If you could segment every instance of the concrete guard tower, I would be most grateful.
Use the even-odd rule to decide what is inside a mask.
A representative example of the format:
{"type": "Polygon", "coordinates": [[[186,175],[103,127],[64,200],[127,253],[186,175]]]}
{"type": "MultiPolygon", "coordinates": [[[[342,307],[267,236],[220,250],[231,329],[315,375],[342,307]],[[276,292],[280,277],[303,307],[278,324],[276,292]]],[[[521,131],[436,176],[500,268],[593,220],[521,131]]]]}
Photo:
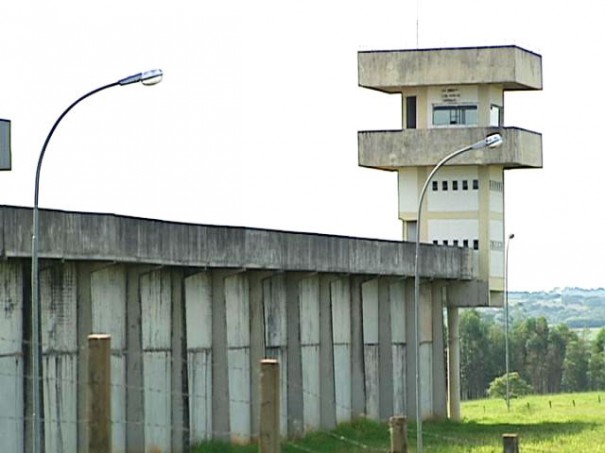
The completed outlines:
{"type": "Polygon", "coordinates": [[[359,86],[402,96],[402,130],[358,132],[359,166],[398,172],[399,216],[403,223],[403,240],[414,241],[419,227],[421,241],[438,245],[469,248],[474,256],[474,281],[457,288],[451,286],[446,289],[450,334],[450,384],[450,416],[457,418],[460,409],[452,408],[452,398],[459,398],[457,386],[459,373],[457,331],[457,306],[502,306],[504,297],[504,170],[542,167],[542,134],[514,127],[504,127],[504,92],[542,89],[541,56],[515,46],[488,47],[425,49],[359,52],[358,56],[359,86]],[[417,205],[420,191],[429,173],[439,160],[456,150],[474,143],[497,131],[504,139],[502,147],[468,152],[456,158],[438,172],[424,199],[422,224],[417,226],[417,205]]]}

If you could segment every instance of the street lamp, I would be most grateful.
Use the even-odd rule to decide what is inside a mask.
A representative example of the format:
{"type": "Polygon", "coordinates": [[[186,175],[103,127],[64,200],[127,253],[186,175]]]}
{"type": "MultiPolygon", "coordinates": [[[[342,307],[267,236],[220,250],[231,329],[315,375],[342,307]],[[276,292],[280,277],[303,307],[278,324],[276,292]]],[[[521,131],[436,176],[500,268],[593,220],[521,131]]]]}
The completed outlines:
{"type": "Polygon", "coordinates": [[[422,436],[422,423],[420,393],[421,380],[420,380],[419,319],[420,286],[419,269],[419,253],[422,205],[425,193],[433,177],[440,168],[450,160],[465,152],[485,148],[494,148],[500,146],[503,140],[500,134],[496,133],[491,135],[473,144],[453,152],[442,159],[433,169],[426,180],[419,196],[418,203],[416,230],[415,259],[415,268],[414,282],[415,286],[414,299],[414,320],[415,336],[414,340],[416,376],[416,394],[415,392],[416,406],[417,438],[417,452],[423,453],[422,436]]]}
{"type": "Polygon", "coordinates": [[[127,85],[139,82],[145,85],[154,85],[162,81],[163,73],[159,68],[127,77],[95,89],[80,97],[67,108],[58,118],[50,130],[43,144],[38,160],[35,179],[32,238],[32,267],[31,271],[32,301],[32,360],[31,364],[32,374],[32,388],[33,398],[32,419],[34,424],[33,429],[33,452],[37,453],[41,451],[41,384],[40,361],[41,352],[40,329],[40,303],[39,280],[39,210],[38,206],[40,173],[47,146],[58,125],[71,109],[85,99],[99,92],[115,86],[127,85]]]}
{"type": "Polygon", "coordinates": [[[509,317],[508,294],[508,266],[509,246],[511,241],[515,236],[514,234],[510,234],[507,238],[505,256],[505,302],[504,306],[505,326],[505,361],[506,383],[506,400],[507,410],[510,411],[510,399],[509,376],[509,317]]]}

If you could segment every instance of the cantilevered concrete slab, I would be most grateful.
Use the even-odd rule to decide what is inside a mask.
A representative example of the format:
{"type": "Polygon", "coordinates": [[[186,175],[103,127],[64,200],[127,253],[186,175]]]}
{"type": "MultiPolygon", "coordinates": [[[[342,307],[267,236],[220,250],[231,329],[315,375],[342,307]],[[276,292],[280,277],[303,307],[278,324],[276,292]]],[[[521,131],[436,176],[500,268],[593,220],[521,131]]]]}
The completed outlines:
{"type": "Polygon", "coordinates": [[[399,168],[407,166],[433,166],[452,151],[476,142],[493,133],[499,132],[503,138],[503,145],[496,149],[485,149],[463,154],[448,165],[501,165],[504,169],[521,168],[542,168],[542,134],[515,127],[496,128],[468,127],[466,128],[448,128],[414,129],[383,131],[362,131],[358,133],[358,157],[360,166],[395,171],[399,168]]]}
{"type": "MultiPolygon", "coordinates": [[[[42,210],[40,216],[40,257],[65,260],[110,261],[159,265],[311,272],[324,272],[394,276],[414,276],[414,243],[302,233],[297,233],[237,227],[187,224],[114,215],[42,210]]],[[[422,247],[421,277],[438,279],[469,280],[473,277],[472,255],[469,250],[451,247],[435,247],[427,245],[422,247]]],[[[32,209],[0,205],[0,256],[8,258],[31,257],[31,239],[32,209]]]]}
{"type": "Polygon", "coordinates": [[[389,93],[401,92],[402,87],[415,86],[424,86],[478,84],[502,84],[505,90],[542,90],[542,73],[541,56],[516,46],[498,46],[494,47],[474,47],[451,49],[424,49],[358,52],[359,86],[370,88],[389,93]]]}

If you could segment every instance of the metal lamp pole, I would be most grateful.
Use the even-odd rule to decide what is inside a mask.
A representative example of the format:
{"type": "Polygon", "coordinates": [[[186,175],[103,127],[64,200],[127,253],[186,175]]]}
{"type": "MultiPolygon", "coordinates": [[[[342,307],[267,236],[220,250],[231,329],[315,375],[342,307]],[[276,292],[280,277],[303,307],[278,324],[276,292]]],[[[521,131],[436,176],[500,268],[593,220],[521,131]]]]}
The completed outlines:
{"type": "Polygon", "coordinates": [[[421,394],[420,365],[420,357],[419,342],[420,344],[419,321],[420,287],[419,268],[419,254],[420,238],[422,206],[424,197],[429,184],[436,173],[445,163],[463,153],[468,151],[481,149],[487,147],[492,148],[500,146],[503,140],[500,134],[494,134],[488,136],[484,139],[469,146],[460,149],[448,155],[438,162],[425,181],[418,200],[416,231],[414,278],[414,323],[415,335],[414,340],[416,379],[416,391],[415,395],[416,405],[417,439],[417,452],[423,453],[422,436],[421,394]]]}
{"type": "Polygon", "coordinates": [[[37,453],[41,452],[41,434],[42,418],[40,413],[41,409],[41,375],[40,371],[41,361],[40,313],[39,264],[39,186],[42,163],[48,143],[59,124],[67,114],[71,110],[79,103],[85,99],[99,92],[115,86],[127,85],[139,82],[145,85],[155,85],[161,81],[163,74],[161,70],[157,69],[133,75],[95,89],[80,97],[67,108],[58,118],[50,130],[43,144],[38,160],[35,179],[32,236],[32,256],[31,277],[32,299],[32,318],[31,322],[32,330],[32,350],[31,361],[33,406],[32,410],[33,430],[33,452],[37,453]]]}
{"type": "Polygon", "coordinates": [[[505,323],[505,358],[506,380],[506,400],[507,410],[510,411],[510,398],[509,375],[509,316],[508,293],[508,263],[509,249],[510,241],[516,236],[513,234],[509,234],[506,244],[505,261],[505,303],[504,307],[505,323]]]}

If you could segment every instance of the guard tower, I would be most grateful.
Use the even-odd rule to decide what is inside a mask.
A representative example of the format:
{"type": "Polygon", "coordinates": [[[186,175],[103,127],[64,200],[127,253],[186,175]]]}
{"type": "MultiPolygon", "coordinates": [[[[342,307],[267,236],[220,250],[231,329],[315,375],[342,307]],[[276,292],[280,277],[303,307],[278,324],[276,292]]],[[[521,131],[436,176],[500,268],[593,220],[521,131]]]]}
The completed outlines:
{"type": "Polygon", "coordinates": [[[504,281],[504,170],[542,167],[542,143],[541,134],[514,127],[504,127],[504,93],[510,91],[542,89],[541,56],[515,46],[426,49],[360,52],[358,56],[359,86],[402,96],[402,130],[358,132],[359,166],[398,172],[399,216],[403,223],[403,240],[415,240],[418,227],[421,241],[440,245],[470,248],[474,256],[474,273],[479,285],[475,292],[481,300],[468,303],[474,305],[501,305],[503,301],[504,281]],[[442,158],[459,149],[472,144],[498,131],[505,140],[500,148],[479,150],[462,154],[439,171],[426,194],[421,225],[417,226],[417,206],[419,194],[430,171],[442,158]]]}

